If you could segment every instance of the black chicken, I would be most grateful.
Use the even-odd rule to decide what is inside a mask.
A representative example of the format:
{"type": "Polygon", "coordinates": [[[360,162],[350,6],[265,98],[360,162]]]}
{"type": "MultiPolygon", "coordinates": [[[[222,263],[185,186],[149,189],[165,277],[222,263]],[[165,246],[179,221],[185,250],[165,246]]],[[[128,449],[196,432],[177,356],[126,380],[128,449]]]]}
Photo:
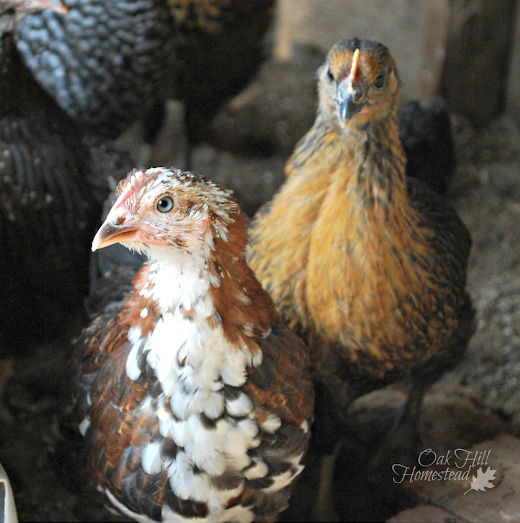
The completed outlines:
{"type": "MultiPolygon", "coordinates": [[[[185,113],[185,127],[189,146],[196,145],[208,137],[211,122],[224,103],[240,92],[249,82],[256,73],[267,54],[266,36],[274,17],[275,0],[214,0],[210,2],[206,0],[168,0],[175,21],[174,44],[174,67],[171,71],[170,97],[183,101],[185,113]]],[[[146,126],[145,139],[152,143],[159,127],[153,118],[144,122],[146,126]]],[[[156,116],[164,113],[164,103],[160,102],[155,112],[156,116]]]]}
{"type": "Polygon", "coordinates": [[[399,135],[407,158],[406,171],[407,176],[419,179],[427,184],[438,193],[445,194],[449,188],[456,165],[455,147],[448,107],[440,96],[435,96],[425,100],[416,100],[409,103],[398,113],[399,135]]]}
{"type": "Polygon", "coordinates": [[[23,21],[16,29],[17,46],[27,65],[42,86],[70,116],[100,139],[115,139],[135,121],[143,119],[144,138],[147,143],[153,143],[163,123],[165,102],[169,98],[181,99],[186,105],[186,127],[189,144],[196,144],[206,136],[209,123],[223,103],[242,89],[255,73],[264,56],[264,36],[272,20],[275,0],[221,0],[209,2],[205,0],[120,0],[108,2],[101,0],[69,0],[69,15],[65,18],[53,12],[46,12],[23,21]]]}

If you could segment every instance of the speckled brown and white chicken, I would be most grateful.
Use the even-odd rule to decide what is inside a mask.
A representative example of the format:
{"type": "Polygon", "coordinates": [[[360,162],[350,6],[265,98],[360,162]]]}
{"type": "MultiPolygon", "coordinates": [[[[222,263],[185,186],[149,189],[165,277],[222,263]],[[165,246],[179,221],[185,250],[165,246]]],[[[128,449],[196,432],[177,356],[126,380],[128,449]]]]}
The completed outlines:
{"type": "Polygon", "coordinates": [[[61,417],[62,439],[57,445],[56,463],[66,468],[76,460],[80,469],[73,474],[84,492],[95,491],[105,503],[131,519],[142,521],[273,521],[288,503],[293,483],[303,468],[302,460],[308,444],[313,406],[313,390],[305,345],[282,322],[272,302],[245,262],[248,220],[226,189],[204,178],[173,169],[157,168],[132,172],[118,187],[117,200],[93,241],[93,250],[119,242],[131,249],[145,253],[149,259],[133,280],[132,290],[125,300],[96,318],[77,340],[61,417]]]}

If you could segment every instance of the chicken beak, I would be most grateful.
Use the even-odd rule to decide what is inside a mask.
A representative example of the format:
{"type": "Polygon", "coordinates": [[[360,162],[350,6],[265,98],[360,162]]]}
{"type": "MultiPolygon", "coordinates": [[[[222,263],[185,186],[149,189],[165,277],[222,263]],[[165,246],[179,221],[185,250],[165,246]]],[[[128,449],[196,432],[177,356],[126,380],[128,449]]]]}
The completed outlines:
{"type": "Polygon", "coordinates": [[[133,242],[148,243],[155,243],[154,238],[157,233],[156,229],[136,218],[125,205],[129,197],[129,191],[121,194],[112,208],[103,224],[97,232],[93,240],[92,247],[92,251],[107,247],[113,244],[123,242],[128,243],[133,242]]]}
{"type": "Polygon", "coordinates": [[[362,110],[366,103],[362,101],[363,94],[362,81],[359,66],[360,53],[358,48],[353,53],[352,63],[349,75],[338,87],[336,99],[338,106],[340,116],[343,123],[345,123],[351,119],[353,115],[362,110]]]}
{"type": "Polygon", "coordinates": [[[106,220],[97,232],[93,240],[92,247],[92,251],[94,251],[120,242],[127,241],[127,242],[135,240],[139,229],[134,225],[130,223],[126,223],[123,215],[113,216],[109,215],[106,220]]]}

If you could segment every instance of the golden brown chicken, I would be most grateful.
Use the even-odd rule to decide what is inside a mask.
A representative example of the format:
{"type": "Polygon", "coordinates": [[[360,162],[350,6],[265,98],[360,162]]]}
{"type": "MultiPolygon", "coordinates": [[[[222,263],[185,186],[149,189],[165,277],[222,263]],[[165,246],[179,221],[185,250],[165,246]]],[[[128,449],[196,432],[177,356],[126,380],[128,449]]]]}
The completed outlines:
{"type": "Polygon", "coordinates": [[[336,424],[345,418],[350,403],[358,396],[409,376],[413,384],[409,400],[403,410],[399,427],[388,445],[414,442],[422,400],[426,389],[462,356],[472,332],[473,312],[470,299],[465,290],[467,265],[471,242],[469,233],[453,209],[423,183],[405,176],[406,159],[399,137],[397,118],[400,82],[395,63],[387,48],[378,42],[354,38],[340,41],[330,50],[326,62],[319,72],[319,104],[315,124],[299,143],[286,166],[287,180],[276,196],[258,212],[250,227],[252,246],[248,255],[249,262],[275,302],[283,318],[310,346],[317,397],[316,419],[313,431],[315,447],[329,452],[342,438],[336,424]]]}

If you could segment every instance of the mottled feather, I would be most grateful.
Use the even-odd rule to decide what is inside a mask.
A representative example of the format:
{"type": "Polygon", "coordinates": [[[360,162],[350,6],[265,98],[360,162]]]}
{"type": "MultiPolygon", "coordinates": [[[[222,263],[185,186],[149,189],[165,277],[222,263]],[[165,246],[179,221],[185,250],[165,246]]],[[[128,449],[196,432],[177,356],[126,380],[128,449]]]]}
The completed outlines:
{"type": "MultiPolygon", "coordinates": [[[[78,475],[98,492],[100,500],[133,519],[144,517],[161,522],[174,513],[182,520],[197,517],[215,521],[270,521],[287,506],[292,485],[303,468],[302,460],[308,444],[313,407],[313,387],[308,371],[307,347],[281,321],[269,297],[245,262],[248,220],[226,190],[208,180],[175,170],[153,169],[133,172],[119,185],[117,201],[101,230],[109,235],[124,222],[153,225],[157,231],[152,245],[127,239],[131,246],[151,255],[134,279],[129,297],[87,327],[75,342],[75,355],[70,364],[71,376],[60,418],[64,442],[60,449],[78,449],[78,433],[83,431],[78,475]],[[167,195],[175,200],[172,213],[165,216],[156,211],[156,203],[167,195]],[[178,271],[179,288],[173,278],[161,279],[163,271],[178,271]],[[199,268],[192,275],[188,262],[199,268]]],[[[58,461],[67,462],[63,454],[58,461]]]]}

